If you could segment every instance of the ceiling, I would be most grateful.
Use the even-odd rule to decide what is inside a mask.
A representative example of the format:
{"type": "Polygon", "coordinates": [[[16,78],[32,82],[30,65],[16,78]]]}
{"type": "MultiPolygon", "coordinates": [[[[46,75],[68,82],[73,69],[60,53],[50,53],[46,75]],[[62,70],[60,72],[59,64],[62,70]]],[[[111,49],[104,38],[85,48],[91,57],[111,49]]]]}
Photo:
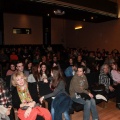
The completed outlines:
{"type": "Polygon", "coordinates": [[[2,6],[0,8],[1,11],[7,13],[11,13],[26,14],[38,16],[46,16],[54,18],[62,18],[66,19],[82,21],[87,22],[91,22],[96,23],[105,22],[110,20],[114,20],[118,18],[102,15],[95,13],[89,12],[84,10],[80,10],[71,8],[64,7],[54,4],[48,4],[39,2],[27,1],[21,1],[13,0],[10,2],[6,2],[2,3],[2,6]],[[58,9],[62,11],[65,11],[65,14],[63,15],[56,15],[55,16],[54,11],[58,9]]]}

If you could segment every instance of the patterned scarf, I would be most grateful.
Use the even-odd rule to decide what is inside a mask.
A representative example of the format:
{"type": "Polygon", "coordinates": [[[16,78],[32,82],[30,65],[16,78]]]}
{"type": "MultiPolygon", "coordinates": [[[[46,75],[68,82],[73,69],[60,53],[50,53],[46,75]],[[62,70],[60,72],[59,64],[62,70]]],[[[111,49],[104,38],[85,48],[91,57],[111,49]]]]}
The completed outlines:
{"type": "Polygon", "coordinates": [[[19,96],[22,103],[27,103],[33,101],[30,94],[27,86],[26,87],[24,90],[19,89],[21,88],[19,87],[17,87],[17,91],[19,96]]]}

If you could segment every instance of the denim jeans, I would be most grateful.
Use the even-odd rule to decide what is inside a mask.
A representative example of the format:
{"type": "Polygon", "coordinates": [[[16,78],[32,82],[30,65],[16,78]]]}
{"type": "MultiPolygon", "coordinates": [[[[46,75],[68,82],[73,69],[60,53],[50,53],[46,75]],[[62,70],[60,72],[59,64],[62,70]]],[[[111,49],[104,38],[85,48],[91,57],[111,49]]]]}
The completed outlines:
{"type": "Polygon", "coordinates": [[[90,120],[90,112],[92,112],[92,116],[93,120],[98,120],[98,113],[97,112],[95,100],[92,98],[89,100],[85,100],[81,98],[79,98],[73,97],[72,100],[77,103],[83,104],[84,106],[84,111],[83,120],[90,120]]]}
{"type": "MultiPolygon", "coordinates": [[[[70,117],[69,113],[70,112],[66,111],[63,113],[64,115],[65,120],[71,120],[70,117]]],[[[54,118],[55,109],[54,111],[53,105],[53,101],[51,104],[51,110],[52,120],[56,120],[54,118]]],[[[60,118],[61,118],[61,120],[62,120],[62,115],[61,113],[61,116],[57,116],[60,118]]]]}

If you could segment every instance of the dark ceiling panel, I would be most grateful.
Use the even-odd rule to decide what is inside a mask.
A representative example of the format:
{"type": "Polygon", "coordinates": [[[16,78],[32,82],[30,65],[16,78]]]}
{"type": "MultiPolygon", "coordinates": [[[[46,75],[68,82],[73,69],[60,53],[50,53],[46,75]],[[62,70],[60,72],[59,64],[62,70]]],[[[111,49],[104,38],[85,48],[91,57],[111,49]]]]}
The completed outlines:
{"type": "Polygon", "coordinates": [[[117,12],[117,7],[118,7],[117,3],[107,0],[57,0],[55,1],[60,1],[69,3],[73,4],[87,7],[100,10],[112,13],[116,14],[117,12]]]}
{"type": "MultiPolygon", "coordinates": [[[[10,2],[7,1],[9,0],[4,0],[4,4],[2,3],[3,4],[0,9],[1,9],[2,12],[9,13],[16,13],[25,14],[41,16],[47,16],[48,13],[51,16],[49,17],[58,18],[63,18],[67,19],[83,21],[88,22],[92,22],[96,23],[103,22],[110,20],[113,20],[117,18],[102,15],[98,14],[85,11],[69,8],[64,7],[53,4],[48,4],[44,3],[36,2],[31,1],[31,2],[27,0],[10,0],[10,2]],[[65,14],[60,16],[61,15],[55,15],[53,11],[58,9],[66,11],[65,12],[65,14]],[[92,20],[91,18],[92,16],[92,20]]],[[[0,1],[0,2],[2,1],[3,3],[3,0],[0,1]]]]}

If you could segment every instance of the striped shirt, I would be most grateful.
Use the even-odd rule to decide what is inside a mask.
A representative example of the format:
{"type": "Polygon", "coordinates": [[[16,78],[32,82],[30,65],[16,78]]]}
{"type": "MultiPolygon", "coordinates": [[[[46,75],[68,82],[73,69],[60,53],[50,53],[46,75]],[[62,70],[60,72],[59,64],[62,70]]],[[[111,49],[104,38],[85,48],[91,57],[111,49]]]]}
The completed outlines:
{"type": "Polygon", "coordinates": [[[110,84],[111,86],[110,79],[107,74],[101,73],[100,72],[99,79],[99,84],[103,84],[106,88],[107,89],[109,89],[110,84]]]}

